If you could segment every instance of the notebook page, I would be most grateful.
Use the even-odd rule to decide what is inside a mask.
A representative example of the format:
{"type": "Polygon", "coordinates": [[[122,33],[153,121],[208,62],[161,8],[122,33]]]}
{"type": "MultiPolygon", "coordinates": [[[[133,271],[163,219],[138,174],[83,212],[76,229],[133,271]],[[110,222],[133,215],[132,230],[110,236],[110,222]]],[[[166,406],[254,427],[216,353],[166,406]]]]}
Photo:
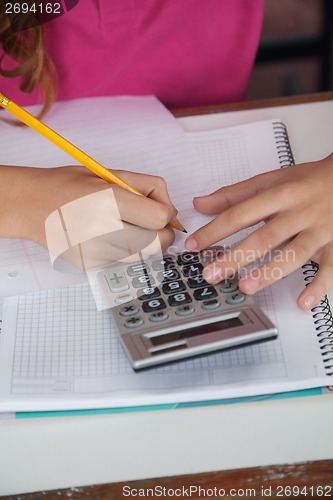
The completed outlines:
{"type": "MultiPolygon", "coordinates": [[[[263,343],[239,348],[185,361],[139,373],[133,372],[122,349],[107,311],[97,312],[89,288],[86,284],[6,299],[5,330],[0,351],[0,400],[5,410],[59,409],[170,403],[256,395],[328,385],[331,379],[325,374],[314,330],[312,316],[297,309],[295,298],[304,285],[301,273],[295,273],[275,286],[257,293],[254,298],[279,329],[278,339],[263,343]]],[[[236,129],[213,132],[215,146],[204,146],[209,133],[195,135],[195,141],[205,166],[201,173],[203,179],[212,179],[218,184],[230,183],[230,179],[239,180],[251,170],[251,175],[256,173],[255,164],[259,161],[275,169],[278,165],[274,150],[266,151],[263,159],[253,159],[248,139],[253,140],[253,132],[271,134],[271,124],[256,124],[249,133],[240,126],[238,136],[236,129]]],[[[194,220],[195,212],[188,209],[184,223],[196,225],[201,218],[194,220]]]]}
{"type": "MultiPolygon", "coordinates": [[[[89,286],[84,284],[6,299],[5,324],[0,356],[1,365],[0,398],[2,411],[17,411],[111,407],[170,403],[258,395],[328,385],[328,379],[310,358],[310,364],[297,345],[296,354],[303,360],[299,365],[290,365],[281,336],[294,334],[294,331],[280,331],[280,339],[243,347],[184,361],[138,373],[134,373],[120,344],[108,311],[97,312],[89,286]]],[[[272,319],[277,315],[271,297],[260,292],[257,298],[259,304],[272,319]]],[[[302,341],[309,350],[308,338],[304,334],[302,341]]]]}
{"type": "MultiPolygon", "coordinates": [[[[187,139],[183,130],[168,110],[153,96],[146,97],[119,97],[93,98],[57,103],[44,121],[48,125],[108,168],[127,169],[166,177],[173,203],[181,210],[191,205],[192,194],[188,187],[189,172],[191,172],[191,184],[196,191],[200,185],[201,162],[187,139]]],[[[0,297],[36,291],[86,281],[85,275],[65,274],[54,271],[49,261],[48,252],[31,242],[16,240],[0,239],[0,297]]],[[[1,150],[1,164],[41,167],[52,167],[77,164],[71,157],[31,129],[14,127],[0,121],[1,142],[7,146],[1,150]]],[[[30,112],[36,111],[37,107],[29,107],[30,112]]]]}

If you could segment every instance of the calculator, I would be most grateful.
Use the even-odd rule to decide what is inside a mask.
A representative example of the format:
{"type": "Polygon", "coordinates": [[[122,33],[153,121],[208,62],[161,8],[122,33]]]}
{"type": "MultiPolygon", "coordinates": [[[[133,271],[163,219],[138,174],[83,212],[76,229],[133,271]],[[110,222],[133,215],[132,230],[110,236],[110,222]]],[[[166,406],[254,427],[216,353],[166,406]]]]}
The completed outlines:
{"type": "Polygon", "coordinates": [[[200,252],[184,252],[174,255],[166,255],[131,264],[118,263],[98,273],[98,280],[104,298],[116,324],[121,342],[133,368],[137,370],[241,345],[253,342],[271,339],[277,336],[277,328],[254,302],[252,297],[245,295],[239,290],[237,278],[226,279],[213,287],[203,279],[203,267],[223,253],[223,247],[212,247],[200,252]]]}

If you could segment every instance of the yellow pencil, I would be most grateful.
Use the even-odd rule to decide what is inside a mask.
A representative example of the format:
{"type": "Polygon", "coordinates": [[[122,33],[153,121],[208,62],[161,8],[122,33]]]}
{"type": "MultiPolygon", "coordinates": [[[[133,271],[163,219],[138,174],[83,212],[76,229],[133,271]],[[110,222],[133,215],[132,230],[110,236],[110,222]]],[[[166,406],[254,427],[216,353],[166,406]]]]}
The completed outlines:
{"type": "MultiPolygon", "coordinates": [[[[37,132],[71,156],[98,176],[108,182],[113,183],[131,192],[141,196],[145,196],[142,193],[124,181],[116,175],[71,143],[32,115],[16,104],[0,92],[0,106],[4,108],[22,122],[37,132]]],[[[187,232],[185,228],[181,225],[179,221],[175,220],[169,224],[175,229],[185,232],[187,232]]]]}

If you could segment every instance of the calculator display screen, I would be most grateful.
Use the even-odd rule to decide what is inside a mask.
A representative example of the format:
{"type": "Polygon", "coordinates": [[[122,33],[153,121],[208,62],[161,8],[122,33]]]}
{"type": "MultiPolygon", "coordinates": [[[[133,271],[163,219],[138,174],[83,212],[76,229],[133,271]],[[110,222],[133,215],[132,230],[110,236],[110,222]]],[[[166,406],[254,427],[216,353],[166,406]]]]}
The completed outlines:
{"type": "Polygon", "coordinates": [[[239,317],[234,317],[227,319],[218,321],[214,323],[197,326],[187,329],[179,331],[170,332],[162,335],[150,336],[149,338],[151,342],[154,346],[158,346],[172,342],[186,339],[191,338],[197,336],[218,332],[222,330],[226,330],[232,328],[242,326],[243,324],[239,317]]]}

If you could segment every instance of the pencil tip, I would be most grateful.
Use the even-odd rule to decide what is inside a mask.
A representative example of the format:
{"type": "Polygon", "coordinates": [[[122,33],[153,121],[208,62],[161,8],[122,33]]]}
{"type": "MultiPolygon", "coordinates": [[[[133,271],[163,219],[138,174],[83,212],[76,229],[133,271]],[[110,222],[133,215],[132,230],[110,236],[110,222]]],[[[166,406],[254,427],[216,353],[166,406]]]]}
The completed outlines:
{"type": "Polygon", "coordinates": [[[169,224],[173,228],[186,233],[187,232],[183,225],[177,220],[175,220],[169,224]]]}

